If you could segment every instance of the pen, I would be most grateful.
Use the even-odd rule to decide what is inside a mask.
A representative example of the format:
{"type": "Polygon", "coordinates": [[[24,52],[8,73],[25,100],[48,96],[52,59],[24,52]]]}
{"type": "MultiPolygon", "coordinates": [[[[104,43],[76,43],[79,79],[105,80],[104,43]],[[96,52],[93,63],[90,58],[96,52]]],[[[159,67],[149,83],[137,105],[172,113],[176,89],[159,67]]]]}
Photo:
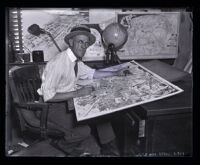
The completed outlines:
{"type": "Polygon", "coordinates": [[[97,99],[90,108],[84,116],[88,115],[88,114],[92,109],[99,99],[97,99]]]}

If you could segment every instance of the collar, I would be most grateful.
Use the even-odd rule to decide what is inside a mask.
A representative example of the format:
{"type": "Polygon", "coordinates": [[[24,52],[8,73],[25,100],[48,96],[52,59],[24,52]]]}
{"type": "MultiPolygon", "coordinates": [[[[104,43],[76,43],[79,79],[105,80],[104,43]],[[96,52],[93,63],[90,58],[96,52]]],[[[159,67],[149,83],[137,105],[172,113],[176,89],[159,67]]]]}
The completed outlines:
{"type": "Polygon", "coordinates": [[[71,61],[74,62],[78,59],[77,58],[74,54],[70,48],[68,48],[67,51],[67,53],[71,61]]]}

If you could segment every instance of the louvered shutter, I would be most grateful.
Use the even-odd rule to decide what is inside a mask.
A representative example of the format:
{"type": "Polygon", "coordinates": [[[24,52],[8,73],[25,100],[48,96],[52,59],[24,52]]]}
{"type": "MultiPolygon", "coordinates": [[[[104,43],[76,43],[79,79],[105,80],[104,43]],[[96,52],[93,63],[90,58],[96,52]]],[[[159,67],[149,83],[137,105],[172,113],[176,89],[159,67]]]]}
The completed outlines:
{"type": "Polygon", "coordinates": [[[10,38],[14,53],[24,53],[23,41],[22,30],[23,30],[22,27],[22,19],[21,14],[22,16],[21,9],[19,8],[10,8],[9,13],[9,34],[10,38]]]}

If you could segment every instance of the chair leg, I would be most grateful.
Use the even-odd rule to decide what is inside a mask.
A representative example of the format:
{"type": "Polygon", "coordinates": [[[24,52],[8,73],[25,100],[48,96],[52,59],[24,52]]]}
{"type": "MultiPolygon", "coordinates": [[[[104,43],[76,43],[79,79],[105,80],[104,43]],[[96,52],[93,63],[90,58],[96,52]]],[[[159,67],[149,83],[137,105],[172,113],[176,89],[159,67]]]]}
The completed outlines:
{"type": "Polygon", "coordinates": [[[51,139],[50,144],[50,145],[64,153],[66,156],[69,156],[69,153],[68,153],[61,148],[58,144],[59,140],[57,139],[51,139]]]}
{"type": "Polygon", "coordinates": [[[88,156],[88,154],[86,154],[84,155],[83,153],[78,147],[80,144],[80,142],[67,143],[65,140],[63,142],[62,139],[58,139],[60,140],[51,140],[50,145],[51,145],[57,149],[61,151],[67,156],[73,156],[71,157],[77,156],[88,156]]]}

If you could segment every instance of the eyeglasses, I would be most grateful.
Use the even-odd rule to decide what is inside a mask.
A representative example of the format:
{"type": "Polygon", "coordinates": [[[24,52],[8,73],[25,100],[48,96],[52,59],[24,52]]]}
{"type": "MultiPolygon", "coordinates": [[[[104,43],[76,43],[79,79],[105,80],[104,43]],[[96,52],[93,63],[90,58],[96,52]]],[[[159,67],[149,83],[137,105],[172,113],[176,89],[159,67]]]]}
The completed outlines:
{"type": "Polygon", "coordinates": [[[90,46],[89,43],[90,42],[85,42],[81,40],[75,42],[79,43],[82,47],[84,44],[84,47],[88,48],[90,46]]]}

